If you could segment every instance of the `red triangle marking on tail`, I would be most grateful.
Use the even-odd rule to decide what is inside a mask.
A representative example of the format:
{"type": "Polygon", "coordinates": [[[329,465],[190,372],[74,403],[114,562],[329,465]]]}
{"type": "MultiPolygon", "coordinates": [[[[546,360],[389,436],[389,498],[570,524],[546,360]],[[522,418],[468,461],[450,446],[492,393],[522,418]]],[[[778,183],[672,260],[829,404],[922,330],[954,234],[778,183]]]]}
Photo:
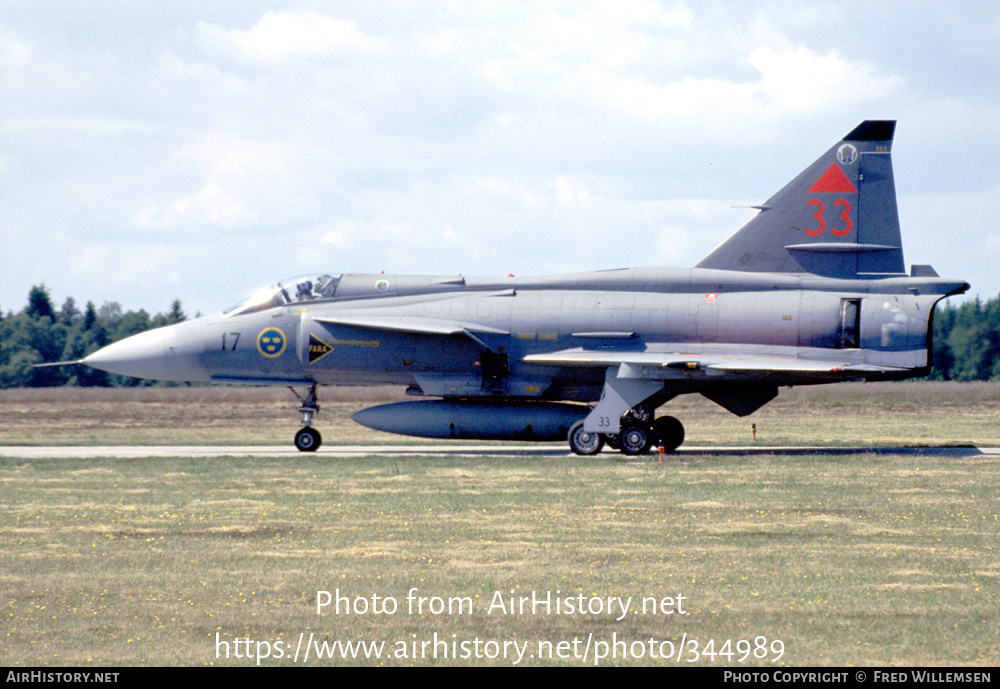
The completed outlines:
{"type": "Polygon", "coordinates": [[[824,172],[808,190],[809,193],[857,193],[857,190],[851,182],[836,163],[832,163],[828,169],[824,172]]]}

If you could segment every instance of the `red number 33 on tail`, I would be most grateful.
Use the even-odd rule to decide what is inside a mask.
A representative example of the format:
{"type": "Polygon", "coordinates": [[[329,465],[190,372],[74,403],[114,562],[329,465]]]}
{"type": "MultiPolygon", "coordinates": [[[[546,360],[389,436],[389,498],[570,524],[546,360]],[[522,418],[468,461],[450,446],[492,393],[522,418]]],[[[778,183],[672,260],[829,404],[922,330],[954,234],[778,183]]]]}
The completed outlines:
{"type": "MultiPolygon", "coordinates": [[[[846,199],[839,199],[834,202],[834,206],[841,206],[844,208],[838,217],[844,222],[844,227],[840,229],[831,227],[831,233],[839,237],[845,236],[851,232],[852,228],[852,222],[850,218],[851,205],[846,199]]],[[[816,229],[804,228],[807,235],[814,236],[819,236],[826,230],[826,222],[823,216],[825,208],[823,202],[817,199],[813,199],[808,202],[809,205],[818,207],[813,217],[818,221],[819,225],[816,229]]]]}

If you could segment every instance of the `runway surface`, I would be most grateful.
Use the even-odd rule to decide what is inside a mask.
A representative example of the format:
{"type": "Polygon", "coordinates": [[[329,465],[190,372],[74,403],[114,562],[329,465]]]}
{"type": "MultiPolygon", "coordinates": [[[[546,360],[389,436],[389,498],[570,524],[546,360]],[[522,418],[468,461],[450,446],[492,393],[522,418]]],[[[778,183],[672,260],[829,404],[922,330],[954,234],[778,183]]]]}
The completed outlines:
{"type": "MultiPolygon", "coordinates": [[[[346,458],[376,455],[402,457],[414,456],[495,457],[575,457],[565,445],[543,444],[483,444],[479,445],[421,444],[404,445],[324,446],[311,455],[299,452],[290,446],[0,446],[0,457],[32,459],[37,458],[124,458],[163,457],[250,457],[265,456],[346,458]]],[[[684,446],[674,453],[664,455],[664,459],[681,459],[694,456],[833,455],[869,454],[919,456],[1000,456],[1000,448],[980,448],[972,446],[930,447],[777,447],[768,446],[713,447],[684,446]]],[[[599,457],[611,459],[626,458],[621,453],[606,449],[599,457]]],[[[655,452],[643,458],[657,460],[655,452]]],[[[632,462],[640,458],[628,457],[632,462]]]]}

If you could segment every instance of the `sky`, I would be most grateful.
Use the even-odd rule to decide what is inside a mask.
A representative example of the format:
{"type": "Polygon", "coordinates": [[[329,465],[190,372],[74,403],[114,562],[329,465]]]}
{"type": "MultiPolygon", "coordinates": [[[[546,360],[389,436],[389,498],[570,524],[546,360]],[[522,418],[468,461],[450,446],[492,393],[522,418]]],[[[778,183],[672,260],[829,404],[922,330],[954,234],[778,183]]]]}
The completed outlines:
{"type": "Polygon", "coordinates": [[[864,119],[897,119],[893,157],[905,259],[973,284],[967,298],[998,296],[1000,280],[1000,2],[879,1],[875,2],[710,1],[492,2],[485,0],[298,2],[165,2],[5,0],[0,10],[0,314],[23,309],[32,285],[45,284],[55,305],[117,302],[126,310],[166,312],[175,298],[189,315],[219,312],[266,284],[308,272],[526,276],[636,266],[692,266],[752,217],[760,204],[864,119]]]}

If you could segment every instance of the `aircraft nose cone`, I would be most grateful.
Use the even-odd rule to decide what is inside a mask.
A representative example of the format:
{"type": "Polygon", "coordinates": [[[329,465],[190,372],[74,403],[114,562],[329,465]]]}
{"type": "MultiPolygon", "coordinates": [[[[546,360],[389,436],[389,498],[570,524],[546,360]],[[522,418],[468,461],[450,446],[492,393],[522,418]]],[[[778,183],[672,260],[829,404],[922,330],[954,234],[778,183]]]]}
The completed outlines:
{"type": "Polygon", "coordinates": [[[189,327],[188,322],[142,332],[107,346],[85,357],[83,363],[106,372],[155,380],[190,381],[207,379],[203,368],[195,359],[194,348],[185,335],[189,327]]]}
{"type": "Polygon", "coordinates": [[[171,328],[159,328],[134,335],[107,346],[85,357],[82,363],[107,372],[135,377],[160,380],[167,379],[166,353],[172,339],[167,331],[171,328]]]}

